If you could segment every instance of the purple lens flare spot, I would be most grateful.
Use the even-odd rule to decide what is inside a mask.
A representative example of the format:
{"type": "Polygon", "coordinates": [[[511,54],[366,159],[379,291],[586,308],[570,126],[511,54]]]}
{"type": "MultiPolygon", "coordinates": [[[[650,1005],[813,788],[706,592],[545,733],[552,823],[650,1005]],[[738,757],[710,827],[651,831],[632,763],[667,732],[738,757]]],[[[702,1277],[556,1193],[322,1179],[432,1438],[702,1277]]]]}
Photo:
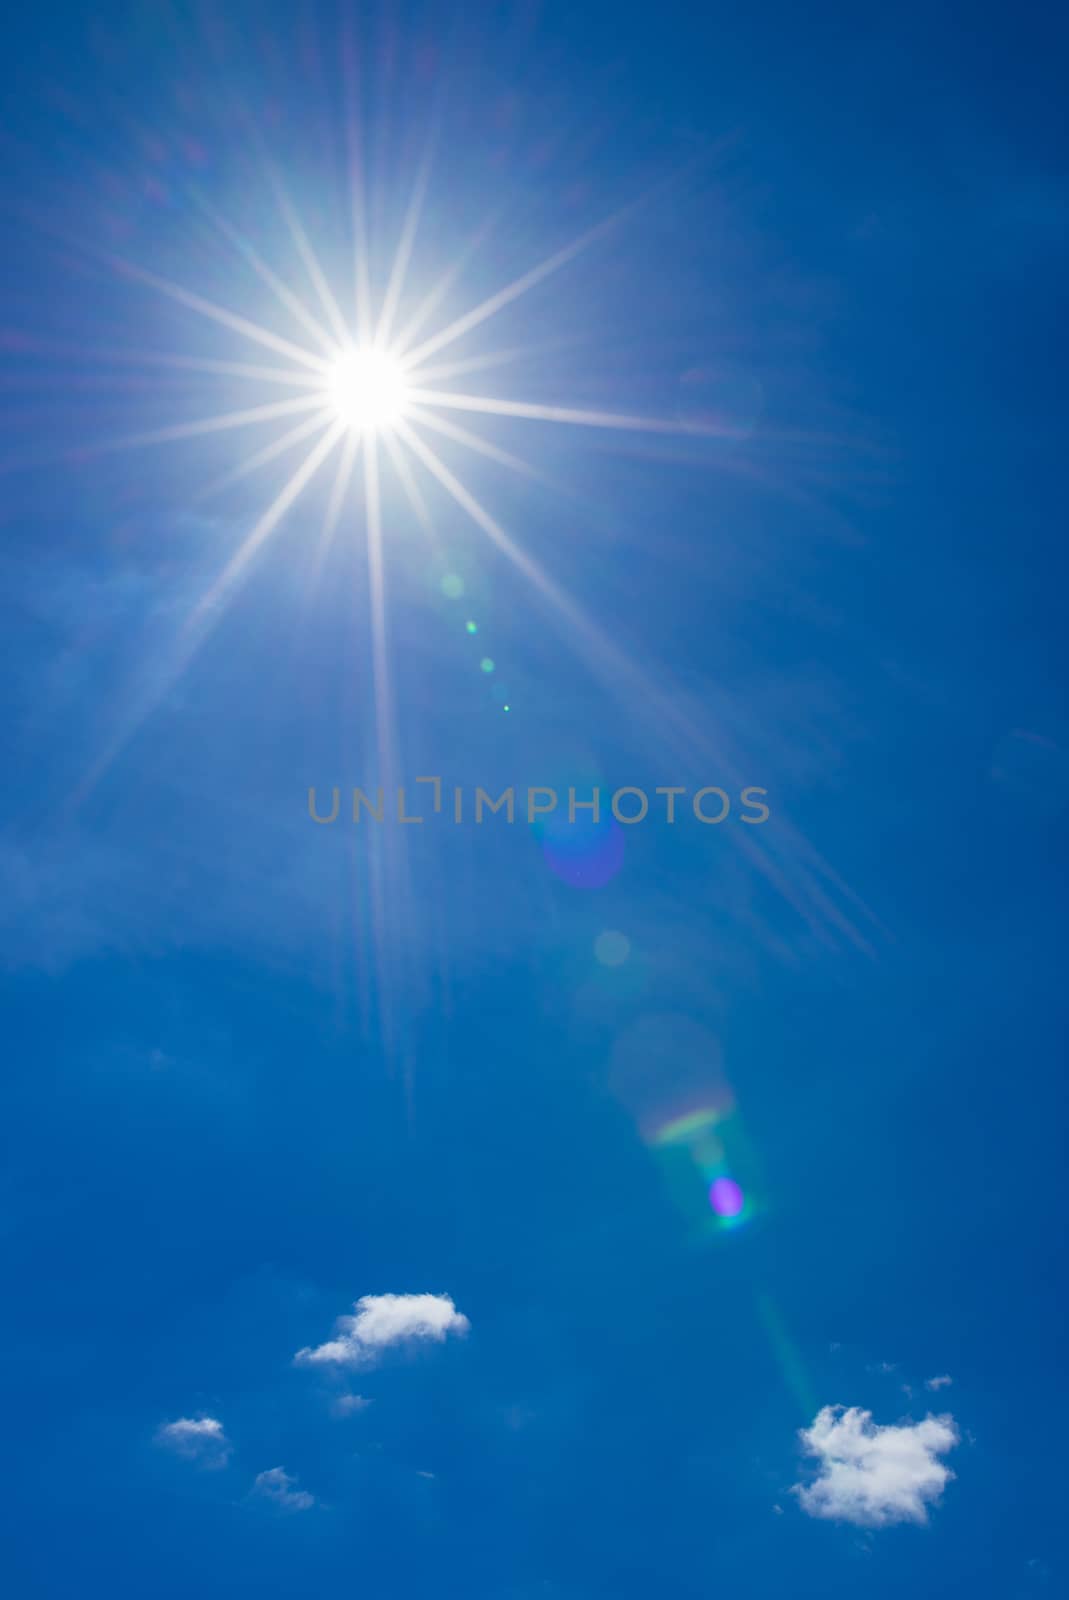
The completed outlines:
{"type": "Polygon", "coordinates": [[[710,1186],[709,1199],[711,1207],[716,1214],[722,1218],[728,1219],[736,1217],[742,1212],[745,1202],[743,1192],[739,1184],[729,1177],[717,1177],[710,1186]]]}

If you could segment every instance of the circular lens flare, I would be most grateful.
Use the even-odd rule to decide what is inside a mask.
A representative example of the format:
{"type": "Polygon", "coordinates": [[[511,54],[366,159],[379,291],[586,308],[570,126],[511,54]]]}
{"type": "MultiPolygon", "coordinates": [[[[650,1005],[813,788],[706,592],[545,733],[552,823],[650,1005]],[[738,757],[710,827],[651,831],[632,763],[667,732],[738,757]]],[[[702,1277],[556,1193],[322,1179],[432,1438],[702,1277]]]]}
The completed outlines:
{"type": "Polygon", "coordinates": [[[611,818],[595,821],[578,813],[575,820],[571,822],[566,808],[543,820],[540,831],[542,838],[542,850],[548,866],[555,875],[575,887],[589,889],[603,887],[616,875],[623,863],[625,843],[624,830],[611,818]]]}
{"type": "Polygon", "coordinates": [[[605,930],[597,936],[594,946],[595,956],[599,963],[607,967],[618,967],[627,961],[631,947],[630,940],[622,933],[615,930],[605,930]]]}
{"type": "Polygon", "coordinates": [[[387,429],[401,419],[405,410],[408,391],[403,371],[398,361],[387,352],[371,348],[353,348],[340,354],[329,373],[327,390],[329,402],[339,419],[360,431],[376,431],[387,429]]]}

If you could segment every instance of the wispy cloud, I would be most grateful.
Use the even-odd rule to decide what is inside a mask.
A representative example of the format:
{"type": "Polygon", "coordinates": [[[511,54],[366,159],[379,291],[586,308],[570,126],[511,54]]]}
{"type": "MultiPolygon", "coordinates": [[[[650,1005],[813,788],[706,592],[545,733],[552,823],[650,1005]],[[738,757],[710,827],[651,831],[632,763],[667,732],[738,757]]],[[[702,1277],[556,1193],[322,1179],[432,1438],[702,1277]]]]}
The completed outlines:
{"type": "Polygon", "coordinates": [[[225,1434],[222,1423],[216,1417],[195,1418],[181,1418],[160,1426],[156,1435],[157,1443],[205,1468],[216,1469],[225,1466],[233,1449],[225,1434]]]}
{"type": "Polygon", "coordinates": [[[866,1527],[879,1527],[901,1522],[926,1523],[929,1505],[937,1503],[953,1473],[937,1458],[958,1443],[959,1436],[952,1416],[928,1416],[922,1422],[896,1425],[874,1425],[871,1413],[858,1408],[824,1407],[800,1436],[805,1453],[819,1461],[818,1477],[809,1485],[795,1485],[792,1490],[808,1515],[847,1522],[866,1527]]]}
{"type": "Polygon", "coordinates": [[[941,1375],[926,1380],[925,1385],[926,1389],[933,1391],[937,1391],[943,1388],[951,1386],[953,1381],[952,1377],[948,1375],[941,1375]]]}
{"type": "Polygon", "coordinates": [[[350,1393],[337,1396],[332,1403],[331,1408],[334,1415],[341,1417],[354,1415],[367,1409],[373,1403],[371,1399],[362,1395],[350,1393]]]}
{"type": "Polygon", "coordinates": [[[468,1318],[457,1311],[453,1301],[448,1295],[422,1294],[387,1294],[362,1297],[355,1305],[355,1315],[339,1318],[335,1338],[315,1348],[303,1348],[294,1359],[300,1364],[335,1364],[353,1366],[372,1365],[384,1350],[393,1345],[426,1341],[443,1342],[450,1333],[465,1335],[471,1327],[468,1318]]]}
{"type": "Polygon", "coordinates": [[[249,1497],[269,1502],[284,1512],[297,1512],[311,1509],[315,1503],[315,1498],[310,1492],[295,1487],[297,1480],[281,1467],[264,1470],[256,1476],[249,1497]]]}

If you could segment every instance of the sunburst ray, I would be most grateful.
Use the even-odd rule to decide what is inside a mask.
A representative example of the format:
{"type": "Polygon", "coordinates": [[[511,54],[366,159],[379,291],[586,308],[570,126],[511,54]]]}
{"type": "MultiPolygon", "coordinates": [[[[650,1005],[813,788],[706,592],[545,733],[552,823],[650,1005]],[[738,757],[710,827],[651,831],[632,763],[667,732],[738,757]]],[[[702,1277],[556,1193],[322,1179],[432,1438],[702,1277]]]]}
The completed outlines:
{"type": "Polygon", "coordinates": [[[506,417],[623,431],[709,436],[720,437],[727,431],[721,425],[707,421],[649,417],[589,410],[510,400],[497,397],[468,395],[430,389],[413,388],[408,392],[414,402],[440,406],[492,416],[506,417]]]}
{"type": "Polygon", "coordinates": [[[497,214],[487,218],[476,230],[456,258],[420,302],[393,342],[395,349],[399,352],[405,351],[417,333],[427,322],[453,286],[472,257],[482,246],[491,233],[497,221],[497,214]]]}
{"type": "Polygon", "coordinates": [[[195,497],[195,501],[201,502],[211,498],[248,477],[292,448],[299,442],[319,430],[326,429],[334,420],[332,411],[326,408],[321,409],[251,456],[229,472],[203,488],[195,497]]]}
{"type": "Polygon", "coordinates": [[[558,339],[541,343],[502,348],[435,366],[418,368],[411,371],[411,381],[420,385],[506,365],[532,355],[544,355],[547,350],[554,348],[558,349],[577,341],[558,339]]]}
{"type": "Polygon", "coordinates": [[[384,443],[393,468],[419,525],[431,540],[436,550],[440,550],[440,542],[424,498],[420,493],[410,466],[393,432],[387,432],[384,436],[384,443]]]}
{"type": "Polygon", "coordinates": [[[92,448],[97,453],[178,441],[221,432],[273,420],[324,406],[322,395],[312,395],[223,414],[213,417],[165,427],[100,443],[92,448]]]}
{"type": "Polygon", "coordinates": [[[112,353],[111,359],[149,366],[161,366],[184,370],[243,378],[260,383],[278,384],[293,387],[322,389],[323,379],[321,375],[289,369],[265,367],[252,363],[243,363],[211,358],[156,352],[112,353]]]}
{"type": "Polygon", "coordinates": [[[250,243],[198,190],[194,189],[193,194],[199,205],[218,230],[276,296],[280,302],[324,350],[329,357],[333,349],[332,337],[312,315],[302,301],[264,261],[250,243]]]}
{"type": "Polygon", "coordinates": [[[543,478],[529,463],[465,428],[438,417],[425,408],[409,405],[406,414],[411,420],[440,434],[530,479],[543,478]]]}
{"type": "Polygon", "coordinates": [[[107,257],[120,274],[142,282],[206,317],[250,339],[289,357],[299,364],[321,372],[326,370],[328,363],[323,359],[238,314],[216,304],[172,281],[119,257],[107,257]]]}
{"type": "Polygon", "coordinates": [[[595,649],[599,644],[599,632],[581,609],[535,560],[522,549],[426,442],[406,423],[402,422],[397,429],[405,443],[454,500],[523,574],[588,641],[595,649]]]}
{"type": "Polygon", "coordinates": [[[400,358],[407,369],[415,368],[425,357],[447,346],[521,296],[575,258],[593,242],[618,223],[621,214],[617,213],[596,225],[429,338],[413,350],[400,346],[400,358]]]}
{"type": "Polygon", "coordinates": [[[336,338],[344,344],[348,337],[347,325],[295,208],[277,174],[272,170],[271,175],[279,207],[292,239],[313,285],[336,338]]]}
{"type": "Polygon", "coordinates": [[[298,467],[260,518],[208,590],[202,595],[176,637],[158,675],[148,688],[139,691],[136,701],[80,783],[71,800],[76,806],[85,799],[140,727],[184,674],[197,652],[223,615],[230,592],[249,560],[294,503],[337,442],[344,428],[337,421],[298,467]]]}
{"type": "Polygon", "coordinates": [[[201,620],[205,612],[214,609],[259,547],[275,528],[338,442],[345,430],[344,423],[336,419],[316,446],[310,451],[244,540],[214,584],[197,605],[193,621],[201,620]]]}
{"type": "Polygon", "coordinates": [[[410,259],[413,245],[423,206],[430,172],[433,144],[429,140],[406,213],[374,336],[374,343],[380,348],[387,347],[410,259]]]}
{"type": "Polygon", "coordinates": [[[306,584],[304,610],[310,605],[315,593],[349,493],[357,457],[362,445],[362,437],[350,430],[344,440],[338,465],[306,584]]]}
{"type": "Polygon", "coordinates": [[[350,217],[353,239],[353,290],[357,337],[361,341],[370,340],[372,322],[366,201],[363,178],[362,122],[358,84],[358,61],[351,17],[346,13],[343,21],[341,43],[341,69],[346,111],[345,120],[350,217]]]}

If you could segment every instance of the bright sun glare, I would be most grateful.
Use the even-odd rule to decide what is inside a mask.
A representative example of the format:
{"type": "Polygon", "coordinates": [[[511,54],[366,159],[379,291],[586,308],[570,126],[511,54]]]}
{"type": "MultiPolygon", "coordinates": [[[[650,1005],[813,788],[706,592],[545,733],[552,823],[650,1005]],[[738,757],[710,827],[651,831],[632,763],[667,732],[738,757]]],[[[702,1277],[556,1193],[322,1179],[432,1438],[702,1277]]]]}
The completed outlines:
{"type": "Polygon", "coordinates": [[[399,361],[386,350],[353,347],[340,354],[329,371],[327,390],[330,404],[338,420],[360,432],[379,432],[396,424],[404,416],[408,391],[403,369],[399,361]]]}
{"type": "Polygon", "coordinates": [[[185,439],[254,424],[293,421],[273,441],[252,452],[223,482],[232,483],[307,442],[303,457],[244,538],[196,609],[195,622],[218,613],[221,600],[328,460],[337,453],[319,541],[320,564],[340,524],[350,485],[361,475],[371,591],[370,616],[376,687],[383,719],[389,706],[385,616],[380,459],[389,463],[418,524],[431,535],[431,517],[420,480],[430,478],[534,584],[623,672],[628,663],[488,511],[462,476],[463,464],[449,465],[430,441],[436,435],[450,452],[470,451],[529,479],[529,463],[454,419],[452,415],[529,421],[647,434],[717,434],[720,424],[592,410],[451,388],[450,379],[507,363],[517,352],[504,349],[453,358],[445,352],[580,254],[624,213],[605,219],[477,304],[429,332],[425,329],[461,265],[456,262],[398,326],[406,274],[423,198],[422,178],[411,201],[380,303],[376,308],[369,276],[362,180],[354,186],[355,300],[349,322],[287,196],[279,196],[284,220],[316,294],[311,306],[214,212],[215,221],[311,342],[298,344],[288,332],[258,323],[127,260],[108,258],[127,278],[137,279],[284,360],[273,366],[182,352],[149,359],[169,365],[281,385],[288,397],[127,437],[105,447],[116,448],[185,439]]]}

